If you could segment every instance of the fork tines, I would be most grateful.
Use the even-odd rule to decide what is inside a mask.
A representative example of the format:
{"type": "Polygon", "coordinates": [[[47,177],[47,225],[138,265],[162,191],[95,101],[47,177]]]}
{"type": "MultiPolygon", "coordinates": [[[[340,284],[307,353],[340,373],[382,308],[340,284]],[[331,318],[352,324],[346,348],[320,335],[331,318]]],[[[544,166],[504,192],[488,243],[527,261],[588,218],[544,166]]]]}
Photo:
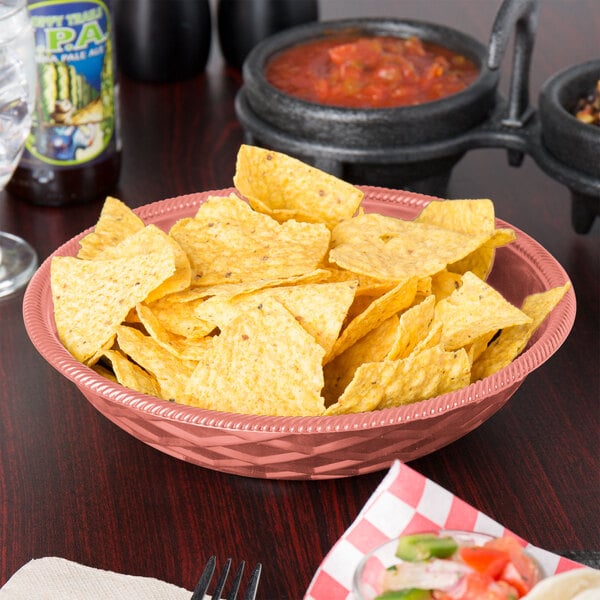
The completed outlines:
{"type": "Polygon", "coordinates": [[[253,571],[247,588],[243,600],[255,600],[262,569],[262,564],[258,562],[253,571]]]}
{"type": "MultiPolygon", "coordinates": [[[[193,593],[191,600],[203,600],[207,592],[215,570],[216,564],[216,556],[212,555],[207,562],[193,593]]],[[[219,576],[216,586],[211,595],[214,600],[220,600],[232,563],[232,559],[228,557],[219,576]]],[[[243,600],[255,600],[259,580],[262,568],[262,564],[258,563],[253,571],[243,600]]],[[[241,561],[235,574],[233,582],[226,600],[235,600],[239,591],[245,566],[245,561],[241,561]]]]}

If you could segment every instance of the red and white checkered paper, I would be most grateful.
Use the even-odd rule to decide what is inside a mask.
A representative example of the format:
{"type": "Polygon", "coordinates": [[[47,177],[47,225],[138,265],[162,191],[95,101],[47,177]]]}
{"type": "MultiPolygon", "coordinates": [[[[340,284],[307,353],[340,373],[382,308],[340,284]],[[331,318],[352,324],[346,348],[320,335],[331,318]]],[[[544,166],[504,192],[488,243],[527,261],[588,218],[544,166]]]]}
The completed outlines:
{"type": "Polygon", "coordinates": [[[353,573],[361,558],[369,551],[388,540],[404,534],[445,529],[474,531],[498,537],[507,534],[518,538],[529,553],[538,560],[547,576],[584,566],[573,561],[533,546],[484,514],[403,463],[396,461],[361,511],[357,518],[329,552],[315,574],[303,600],[353,600],[351,589],[353,573]]]}

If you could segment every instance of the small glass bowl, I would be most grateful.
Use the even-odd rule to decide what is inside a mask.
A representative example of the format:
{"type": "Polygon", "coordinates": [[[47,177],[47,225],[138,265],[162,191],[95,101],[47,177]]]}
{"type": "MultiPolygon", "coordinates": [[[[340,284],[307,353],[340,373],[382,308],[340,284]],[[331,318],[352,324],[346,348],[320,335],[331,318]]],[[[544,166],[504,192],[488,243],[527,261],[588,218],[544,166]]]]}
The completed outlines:
{"type": "MultiPolygon", "coordinates": [[[[384,591],[381,587],[382,575],[388,568],[403,562],[395,555],[398,544],[398,538],[394,538],[371,551],[362,558],[355,571],[353,578],[353,592],[355,600],[373,600],[384,591]]],[[[482,545],[486,542],[491,540],[495,537],[482,533],[457,530],[442,530],[434,533],[440,536],[452,536],[459,545],[482,545]]]]}

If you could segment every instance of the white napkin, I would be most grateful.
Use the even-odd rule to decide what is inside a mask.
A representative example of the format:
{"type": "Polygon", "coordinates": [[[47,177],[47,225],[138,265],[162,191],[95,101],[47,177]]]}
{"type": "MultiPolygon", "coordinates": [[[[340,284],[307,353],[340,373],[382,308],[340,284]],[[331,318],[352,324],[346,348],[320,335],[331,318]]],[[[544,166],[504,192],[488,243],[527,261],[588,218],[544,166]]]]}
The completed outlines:
{"type": "Polygon", "coordinates": [[[46,557],[31,560],[17,571],[13,575],[0,590],[0,600],[172,600],[190,600],[192,592],[154,578],[127,575],[90,567],[58,557],[46,557]]]}

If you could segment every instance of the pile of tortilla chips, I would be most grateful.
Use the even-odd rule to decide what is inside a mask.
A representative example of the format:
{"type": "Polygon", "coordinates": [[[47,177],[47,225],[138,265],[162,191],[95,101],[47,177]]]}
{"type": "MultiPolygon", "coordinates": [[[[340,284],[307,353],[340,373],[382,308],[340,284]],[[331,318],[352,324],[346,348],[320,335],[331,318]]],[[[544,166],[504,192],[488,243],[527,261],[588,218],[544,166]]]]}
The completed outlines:
{"type": "Polygon", "coordinates": [[[238,194],[209,197],[192,217],[181,219],[167,232],[146,224],[118,199],[108,197],[94,231],[81,239],[78,257],[54,257],[51,266],[51,282],[57,330],[62,343],[76,359],[127,387],[170,401],[214,410],[263,415],[330,415],[374,410],[412,403],[461,388],[506,366],[522,351],[535,330],[568,290],[568,285],[526,298],[520,308],[513,306],[485,281],[493,263],[496,248],[515,239],[512,229],[496,229],[493,204],[488,200],[432,201],[413,222],[361,210],[362,190],[281,153],[244,145],[239,151],[234,182],[238,194]]]}

